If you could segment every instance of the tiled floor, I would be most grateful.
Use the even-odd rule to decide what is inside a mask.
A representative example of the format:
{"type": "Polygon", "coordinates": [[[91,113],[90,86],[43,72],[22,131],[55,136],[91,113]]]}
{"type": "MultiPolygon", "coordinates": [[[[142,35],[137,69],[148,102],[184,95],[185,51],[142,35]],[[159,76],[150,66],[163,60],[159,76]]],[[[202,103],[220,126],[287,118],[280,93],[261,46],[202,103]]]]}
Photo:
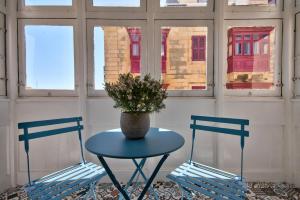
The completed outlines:
{"type": "MultiPolygon", "coordinates": [[[[300,200],[300,189],[295,188],[291,185],[283,183],[248,183],[249,190],[247,196],[249,200],[300,200]]],[[[157,182],[154,186],[161,200],[175,200],[180,199],[180,193],[176,185],[172,183],[168,182],[157,182]]],[[[98,199],[109,200],[113,200],[117,199],[118,195],[118,191],[110,184],[99,184],[96,189],[97,197],[98,199]]],[[[27,199],[26,195],[21,186],[20,187],[12,188],[1,194],[0,195],[0,200],[20,200],[27,199]]],[[[66,199],[76,199],[85,191],[79,191],[71,196],[66,199]]],[[[210,198],[206,197],[196,193],[194,199],[205,200],[210,198]]],[[[137,199],[135,198],[140,191],[134,191],[133,194],[132,199],[137,199]]],[[[153,199],[152,196],[148,196],[144,199],[153,199]]]]}

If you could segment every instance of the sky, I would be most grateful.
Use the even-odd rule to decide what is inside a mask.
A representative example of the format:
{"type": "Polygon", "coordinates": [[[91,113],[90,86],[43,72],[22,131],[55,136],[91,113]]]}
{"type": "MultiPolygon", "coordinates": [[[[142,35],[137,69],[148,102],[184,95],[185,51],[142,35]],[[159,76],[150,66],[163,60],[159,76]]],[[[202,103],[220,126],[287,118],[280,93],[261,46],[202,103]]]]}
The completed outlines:
{"type": "Polygon", "coordinates": [[[74,52],[73,29],[74,28],[71,26],[25,25],[26,65],[26,87],[29,87],[33,89],[63,89],[74,90],[74,52]]]}
{"type": "Polygon", "coordinates": [[[95,83],[95,89],[104,89],[104,67],[105,63],[104,48],[104,30],[100,27],[95,27],[94,30],[94,66],[95,71],[94,75],[95,83]]]}

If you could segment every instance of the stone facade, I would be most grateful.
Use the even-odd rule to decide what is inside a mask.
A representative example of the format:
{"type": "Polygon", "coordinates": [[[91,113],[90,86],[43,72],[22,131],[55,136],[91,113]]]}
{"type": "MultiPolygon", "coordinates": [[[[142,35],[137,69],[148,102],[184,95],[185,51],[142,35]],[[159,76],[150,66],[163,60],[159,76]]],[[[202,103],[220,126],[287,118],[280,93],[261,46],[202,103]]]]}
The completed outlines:
{"type": "Polygon", "coordinates": [[[192,89],[192,86],[199,86],[206,87],[206,61],[192,61],[192,36],[207,36],[207,27],[171,27],[167,39],[167,52],[166,73],[162,74],[162,78],[167,85],[169,90],[188,90],[192,89]]]}
{"type": "MultiPolygon", "coordinates": [[[[192,61],[192,36],[207,35],[207,27],[171,27],[166,42],[167,48],[166,73],[163,73],[162,78],[165,84],[168,85],[168,89],[173,90],[175,89],[182,90],[192,89],[192,86],[200,86],[204,88],[206,87],[206,61],[192,61]]],[[[131,68],[130,51],[130,39],[126,27],[104,27],[105,51],[105,66],[104,70],[105,82],[113,82],[117,80],[118,74],[130,72],[131,68]]]]}
{"type": "Polygon", "coordinates": [[[126,28],[124,27],[103,27],[104,33],[105,47],[104,45],[105,51],[105,61],[104,74],[104,78],[106,82],[114,82],[118,79],[118,75],[121,73],[125,73],[130,72],[130,41],[128,33],[126,28]]]}

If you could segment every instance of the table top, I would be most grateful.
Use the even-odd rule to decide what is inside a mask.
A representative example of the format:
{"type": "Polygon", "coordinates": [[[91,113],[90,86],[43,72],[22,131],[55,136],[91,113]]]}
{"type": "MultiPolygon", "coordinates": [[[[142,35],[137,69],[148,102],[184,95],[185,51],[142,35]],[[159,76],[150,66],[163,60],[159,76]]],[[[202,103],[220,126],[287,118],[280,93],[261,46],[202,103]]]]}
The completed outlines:
{"type": "Polygon", "coordinates": [[[91,137],[86,141],[85,146],[88,151],[99,156],[114,158],[124,159],[141,158],[153,157],[162,155],[170,153],[176,151],[184,145],[184,138],[179,134],[173,131],[165,129],[159,128],[150,128],[145,138],[136,140],[132,140],[126,139],[121,130],[122,129],[115,129],[101,132],[91,137]]]}

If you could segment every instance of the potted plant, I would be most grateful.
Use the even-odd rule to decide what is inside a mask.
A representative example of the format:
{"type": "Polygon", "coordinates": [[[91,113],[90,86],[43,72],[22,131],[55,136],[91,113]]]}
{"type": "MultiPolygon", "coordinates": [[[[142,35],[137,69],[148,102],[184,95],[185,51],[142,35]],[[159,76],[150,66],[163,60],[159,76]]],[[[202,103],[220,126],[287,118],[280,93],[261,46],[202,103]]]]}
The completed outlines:
{"type": "Polygon", "coordinates": [[[121,108],[121,116],[120,121],[121,129],[125,136],[129,139],[139,139],[144,137],[148,131],[150,127],[150,119],[149,114],[152,112],[158,112],[165,107],[163,100],[167,98],[166,89],[161,82],[154,79],[148,74],[142,78],[139,76],[133,76],[130,72],[125,74],[120,74],[117,82],[113,83],[105,83],[105,89],[107,93],[115,102],[114,108],[121,108]]]}

